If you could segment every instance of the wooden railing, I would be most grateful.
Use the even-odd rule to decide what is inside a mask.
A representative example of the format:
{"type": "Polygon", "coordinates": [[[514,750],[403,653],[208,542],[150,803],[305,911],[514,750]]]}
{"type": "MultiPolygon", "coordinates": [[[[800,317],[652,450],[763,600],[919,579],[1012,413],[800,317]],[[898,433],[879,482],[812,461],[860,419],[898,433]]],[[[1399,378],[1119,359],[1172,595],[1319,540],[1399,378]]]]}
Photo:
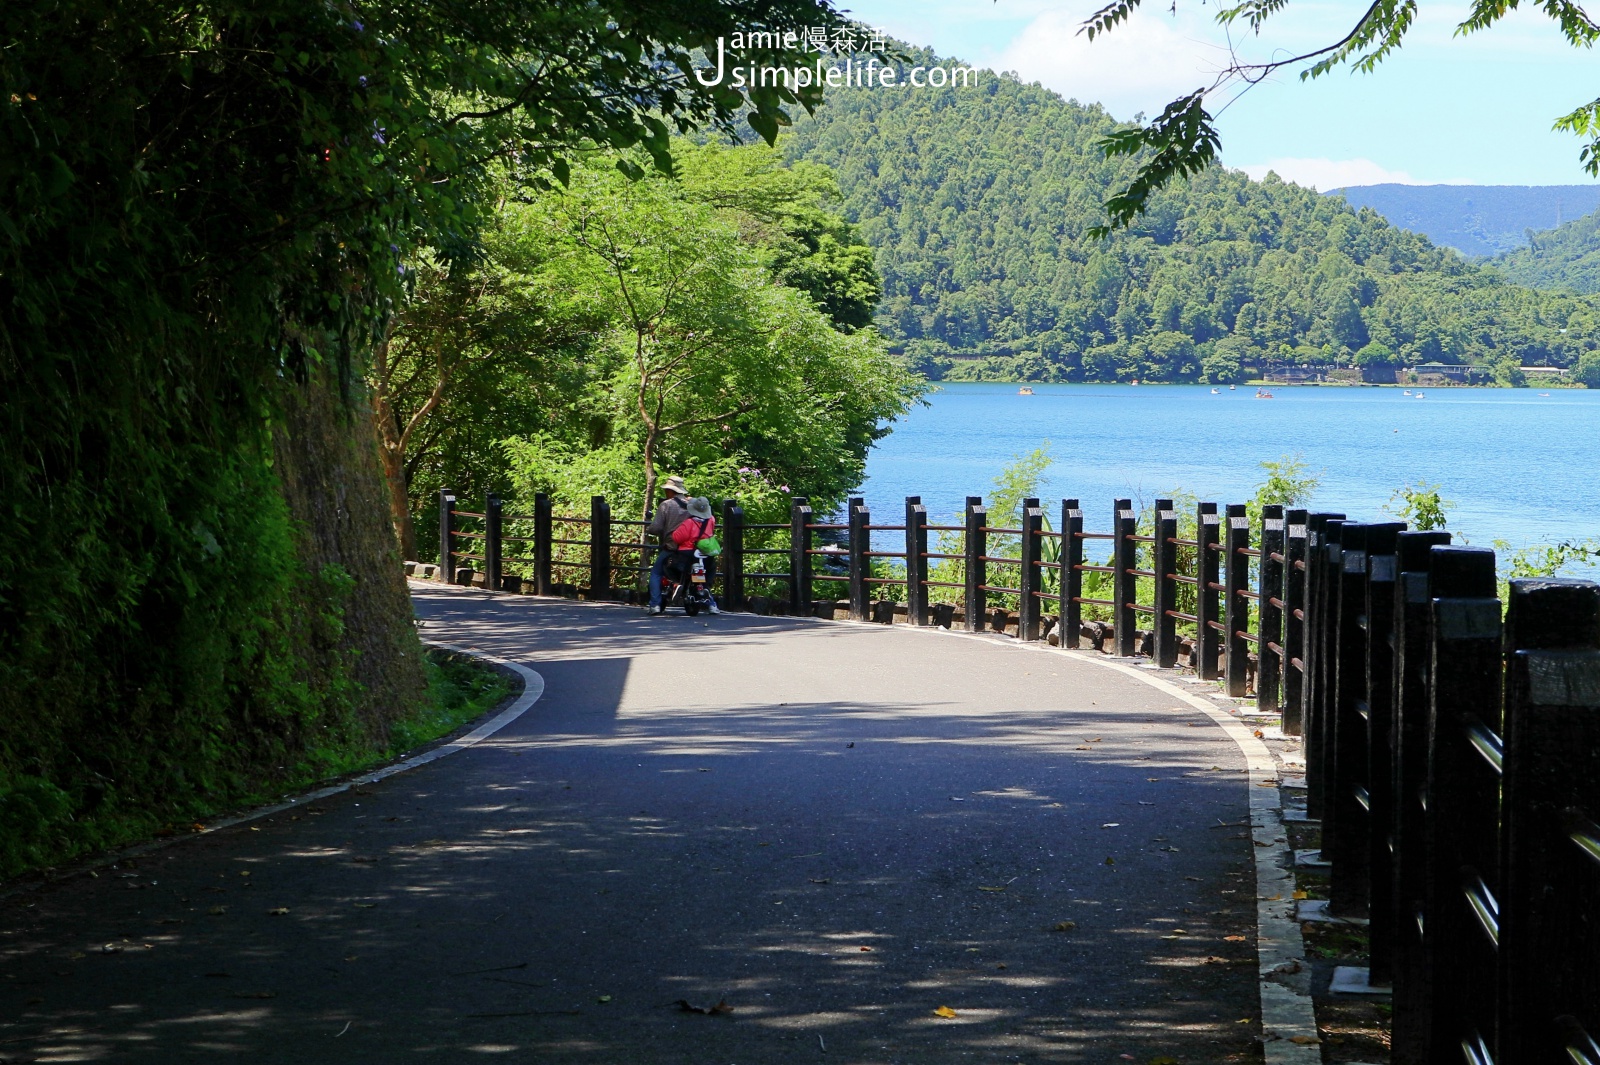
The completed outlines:
{"type": "MultiPolygon", "coordinates": [[[[1308,820],[1320,826],[1332,915],[1369,918],[1369,983],[1394,992],[1393,1063],[1600,1064],[1600,609],[1600,584],[1564,578],[1513,580],[1502,605],[1492,550],[1451,545],[1449,533],[1408,531],[1400,522],[1351,522],[1344,514],[1265,506],[1253,528],[1242,505],[1198,504],[1188,538],[1169,499],[1140,516],[1126,498],[1114,501],[1110,533],[1087,532],[1078,500],[1065,499],[1050,523],[1038,499],[1024,500],[1018,527],[992,527],[981,497],[969,497],[960,524],[934,525],[919,497],[909,497],[901,522],[877,524],[862,498],[850,499],[842,521],[819,521],[805,498],[794,499],[789,522],[747,525],[735,501],[722,504],[720,590],[724,609],[834,618],[842,605],[816,590],[844,588],[849,619],[1005,633],[1023,641],[1149,657],[1162,668],[1182,667],[1281,717],[1282,732],[1304,739],[1308,820]],[[1084,595],[1088,577],[1110,593],[1084,595]]],[[[594,498],[588,517],[555,517],[541,495],[529,517],[505,516],[492,496],[481,513],[458,510],[453,495],[441,494],[440,549],[452,579],[505,589],[637,597],[654,548],[636,565],[623,558],[639,548],[636,533],[619,549],[613,520],[603,498],[594,498]],[[553,580],[560,570],[588,575],[585,588],[553,580]],[[532,527],[528,538],[503,536],[506,521],[532,527]],[[502,555],[512,541],[532,543],[532,555],[502,555]]]]}

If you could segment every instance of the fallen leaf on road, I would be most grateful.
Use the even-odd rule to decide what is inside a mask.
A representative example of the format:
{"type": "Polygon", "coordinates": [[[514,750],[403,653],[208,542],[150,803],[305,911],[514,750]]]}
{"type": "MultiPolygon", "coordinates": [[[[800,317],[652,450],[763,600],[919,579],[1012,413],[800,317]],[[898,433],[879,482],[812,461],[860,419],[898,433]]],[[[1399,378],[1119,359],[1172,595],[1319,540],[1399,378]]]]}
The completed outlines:
{"type": "Polygon", "coordinates": [[[1111,822],[1113,823],[1104,823],[1101,825],[1102,829],[1107,829],[1111,828],[1120,827],[1120,823],[1111,822]]]}
{"type": "Polygon", "coordinates": [[[873,952],[874,948],[870,946],[860,946],[856,949],[860,952],[873,952]]]}
{"type": "Polygon", "coordinates": [[[1307,892],[1301,889],[1296,889],[1292,894],[1292,898],[1296,900],[1304,900],[1308,898],[1307,892]]]}
{"type": "Polygon", "coordinates": [[[69,955],[69,960],[77,960],[82,959],[87,956],[84,952],[74,952],[69,955]]]}
{"type": "Polygon", "coordinates": [[[373,908],[378,904],[370,902],[357,902],[353,904],[356,908],[373,908]]]}
{"type": "Polygon", "coordinates": [[[1225,941],[1234,942],[1245,942],[1247,937],[1241,935],[1230,935],[1224,937],[1225,941]]]}
{"type": "Polygon", "coordinates": [[[1088,746],[1078,746],[1073,749],[1083,751],[1092,750],[1092,748],[1088,746]]]}
{"type": "Polygon", "coordinates": [[[288,907],[275,907],[270,909],[266,912],[270,915],[278,915],[276,916],[286,915],[290,912],[288,907]]]}
{"type": "Polygon", "coordinates": [[[932,1010],[934,1014],[940,1017],[948,1019],[952,1019],[958,1016],[957,1012],[948,1006],[940,1006],[932,1010]]]}
{"type": "Polygon", "coordinates": [[[227,911],[227,907],[223,905],[214,905],[207,910],[208,915],[217,916],[224,915],[227,911]]]}
{"type": "Polygon", "coordinates": [[[1110,866],[1115,866],[1115,861],[1113,857],[1108,856],[1104,860],[1104,864],[1110,866]]]}
{"type": "Polygon", "coordinates": [[[597,996],[597,1002],[602,1004],[612,1002],[612,996],[610,995],[597,996]]]}
{"type": "Polygon", "coordinates": [[[1290,1042],[1302,1045],[1311,1045],[1320,1043],[1320,1039],[1315,1036],[1310,1036],[1303,1035],[1290,1037],[1290,1042]]]}
{"type": "Polygon", "coordinates": [[[674,1003],[680,1011],[704,1015],[727,1015],[733,1012],[734,1008],[722,1000],[710,1007],[702,1007],[694,1006],[686,1000],[680,999],[674,1003]]]}
{"type": "Polygon", "coordinates": [[[101,953],[106,954],[121,953],[124,948],[120,945],[113,943],[106,943],[101,948],[101,953]]]}
{"type": "Polygon", "coordinates": [[[1051,931],[1062,932],[1069,932],[1075,930],[1077,926],[1075,921],[1069,920],[1065,920],[1056,923],[1053,927],[1051,931]]]}
{"type": "Polygon", "coordinates": [[[809,883],[824,885],[831,884],[831,878],[810,878],[809,883]]]}
{"type": "Polygon", "coordinates": [[[1006,890],[1005,885],[995,886],[983,886],[979,885],[979,890],[989,892],[1002,892],[1006,890]]]}

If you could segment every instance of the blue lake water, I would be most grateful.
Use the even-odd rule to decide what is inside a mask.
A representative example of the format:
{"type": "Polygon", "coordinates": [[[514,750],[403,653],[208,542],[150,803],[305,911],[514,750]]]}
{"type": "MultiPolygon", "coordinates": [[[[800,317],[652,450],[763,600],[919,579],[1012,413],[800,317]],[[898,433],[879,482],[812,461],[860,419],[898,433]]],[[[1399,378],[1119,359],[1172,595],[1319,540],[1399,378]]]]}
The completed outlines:
{"type": "Polygon", "coordinates": [[[1258,463],[1298,453],[1321,478],[1312,507],[1347,512],[1353,519],[1392,520],[1383,510],[1397,488],[1422,481],[1441,486],[1452,530],[1479,545],[1502,537],[1514,546],[1600,536],[1600,390],[1424,389],[1421,399],[1394,388],[1274,386],[1272,400],[1256,399],[1254,385],[1212,394],[1210,386],[1033,385],[1034,396],[1019,395],[1016,384],[948,384],[895,426],[869,457],[863,493],[876,514],[899,515],[906,495],[920,495],[936,521],[959,512],[966,496],[987,494],[995,476],[1013,457],[1048,442],[1054,459],[1040,493],[1050,507],[1064,497],[1080,498],[1089,529],[1109,529],[1113,499],[1123,496],[1146,502],[1180,489],[1219,503],[1245,502],[1265,476],[1258,463]]]}

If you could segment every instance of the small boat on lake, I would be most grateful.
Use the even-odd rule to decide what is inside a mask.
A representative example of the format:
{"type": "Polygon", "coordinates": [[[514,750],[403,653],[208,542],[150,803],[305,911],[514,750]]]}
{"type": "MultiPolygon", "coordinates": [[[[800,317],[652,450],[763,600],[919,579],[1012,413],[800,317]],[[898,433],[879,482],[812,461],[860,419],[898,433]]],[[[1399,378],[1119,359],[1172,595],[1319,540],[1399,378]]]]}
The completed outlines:
{"type": "Polygon", "coordinates": [[[1216,388],[1212,388],[1209,393],[1213,395],[1220,395],[1220,390],[1216,388]]]}
{"type": "Polygon", "coordinates": [[[1017,394],[1023,396],[1031,396],[1035,394],[1032,387],[1024,386],[1020,387],[1017,394]]]}
{"type": "Polygon", "coordinates": [[[1408,397],[1412,396],[1412,392],[1408,389],[1403,390],[1403,395],[1408,397]]]}
{"type": "Polygon", "coordinates": [[[1264,389],[1258,388],[1255,394],[1254,398],[1261,399],[1271,399],[1275,398],[1273,393],[1264,389]]]}
{"type": "Polygon", "coordinates": [[[1232,384],[1229,385],[1229,390],[1231,391],[1236,390],[1236,385],[1232,384]]]}
{"type": "Polygon", "coordinates": [[[1422,391],[1417,391],[1419,392],[1414,393],[1414,398],[1423,398],[1424,394],[1422,391]]]}

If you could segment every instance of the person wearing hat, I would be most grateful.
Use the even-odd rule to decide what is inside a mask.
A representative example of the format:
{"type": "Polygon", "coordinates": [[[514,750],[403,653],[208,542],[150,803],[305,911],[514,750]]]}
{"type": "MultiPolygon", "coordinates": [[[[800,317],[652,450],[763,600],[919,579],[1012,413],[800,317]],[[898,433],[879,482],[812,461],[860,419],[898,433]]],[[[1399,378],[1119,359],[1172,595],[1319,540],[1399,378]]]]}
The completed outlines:
{"type": "MultiPolygon", "coordinates": [[[[709,500],[704,497],[693,497],[686,501],[687,516],[671,533],[671,540],[679,559],[692,563],[693,554],[700,542],[715,535],[716,523],[709,500]]],[[[708,595],[715,578],[715,558],[709,555],[703,557],[708,595]]],[[[711,595],[709,611],[714,614],[722,613],[711,595]]]]}
{"type": "Polygon", "coordinates": [[[688,517],[687,491],[681,476],[668,476],[661,485],[662,498],[645,530],[646,543],[653,538],[660,547],[651,569],[649,584],[649,605],[646,611],[653,616],[665,613],[662,601],[662,582],[664,569],[674,550],[672,534],[688,517]]]}

